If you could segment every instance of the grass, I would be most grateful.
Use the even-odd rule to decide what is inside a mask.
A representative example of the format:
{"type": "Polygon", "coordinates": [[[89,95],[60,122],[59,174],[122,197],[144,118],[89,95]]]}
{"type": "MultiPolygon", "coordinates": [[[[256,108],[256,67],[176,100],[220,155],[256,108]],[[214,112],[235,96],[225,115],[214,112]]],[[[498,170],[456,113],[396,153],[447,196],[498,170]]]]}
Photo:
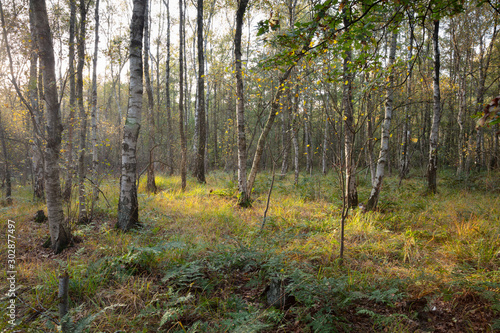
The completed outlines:
{"type": "MultiPolygon", "coordinates": [[[[259,232],[271,175],[261,174],[256,181],[253,207],[246,209],[237,207],[237,185],[232,175],[214,171],[207,176],[207,185],[197,184],[194,179],[189,179],[186,192],[181,191],[179,177],[157,176],[158,194],[145,194],[145,178],[139,185],[140,218],[143,228],[123,234],[115,229],[119,185],[116,180],[105,181],[101,188],[108,201],[101,198],[97,203],[94,221],[88,225],[71,225],[79,242],[56,257],[41,246],[48,234],[47,225],[33,223],[32,216],[44,205],[32,202],[29,187],[15,187],[14,206],[0,208],[1,228],[5,231],[7,218],[16,221],[17,242],[18,328],[27,332],[54,332],[57,321],[57,276],[66,269],[70,275],[71,320],[86,327],[89,332],[306,332],[412,332],[418,329],[439,332],[492,332],[499,328],[500,256],[500,215],[498,174],[480,175],[463,180],[445,172],[440,175],[439,193],[426,196],[424,180],[414,177],[398,185],[398,179],[387,178],[382,192],[378,211],[364,214],[356,211],[351,213],[346,226],[346,257],[342,264],[338,261],[341,198],[335,177],[318,175],[303,177],[297,186],[293,186],[293,174],[276,182],[265,229],[259,232]],[[276,279],[283,282],[283,292],[295,298],[290,307],[270,307],[266,301],[266,288],[276,279]]],[[[369,182],[361,182],[360,198],[367,199],[369,182]]],[[[66,216],[76,216],[74,205],[65,208],[66,216]]],[[[5,245],[0,251],[4,259],[7,254],[5,245]]]]}

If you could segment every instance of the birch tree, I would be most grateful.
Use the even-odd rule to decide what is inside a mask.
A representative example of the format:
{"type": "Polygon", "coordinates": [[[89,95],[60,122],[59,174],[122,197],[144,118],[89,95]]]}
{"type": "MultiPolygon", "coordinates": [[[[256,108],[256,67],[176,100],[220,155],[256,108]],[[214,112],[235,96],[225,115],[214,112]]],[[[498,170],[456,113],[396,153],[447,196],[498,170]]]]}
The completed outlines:
{"type": "Polygon", "coordinates": [[[390,130],[390,126],[392,117],[394,93],[394,68],[397,40],[397,33],[395,30],[392,34],[388,66],[389,75],[386,96],[386,100],[384,120],[382,126],[381,147],[377,164],[375,179],[373,180],[371,193],[366,208],[368,210],[373,210],[377,207],[379,196],[385,173],[385,168],[387,161],[389,148],[390,130]]]}
{"type": "Polygon", "coordinates": [[[439,29],[440,21],[435,19],[433,25],[434,25],[432,37],[433,41],[433,52],[434,56],[433,59],[434,63],[433,80],[433,113],[430,137],[430,143],[429,156],[427,170],[427,174],[428,188],[430,192],[435,193],[437,192],[437,164],[438,154],[437,150],[439,139],[439,125],[441,116],[440,81],[439,83],[440,67],[439,34],[439,29]]]}
{"type": "Polygon", "coordinates": [[[238,158],[238,180],[239,196],[238,205],[245,207],[250,205],[250,194],[247,187],[246,164],[247,160],[246,139],[245,124],[244,101],[244,94],[241,59],[242,55],[241,46],[242,29],[243,25],[243,19],[249,0],[239,0],[236,15],[236,29],[234,41],[235,67],[237,98],[236,110],[237,124],[238,158]]]}
{"type": "Polygon", "coordinates": [[[143,92],[143,66],[142,59],[143,37],[145,14],[146,0],[134,0],[133,5],[133,12],[130,27],[130,44],[129,53],[130,73],[129,96],[127,115],[123,131],[122,152],[120,187],[120,194],[118,208],[118,220],[117,227],[125,232],[138,225],[138,208],[136,176],[137,164],[136,149],[140,126],[143,92]]]}

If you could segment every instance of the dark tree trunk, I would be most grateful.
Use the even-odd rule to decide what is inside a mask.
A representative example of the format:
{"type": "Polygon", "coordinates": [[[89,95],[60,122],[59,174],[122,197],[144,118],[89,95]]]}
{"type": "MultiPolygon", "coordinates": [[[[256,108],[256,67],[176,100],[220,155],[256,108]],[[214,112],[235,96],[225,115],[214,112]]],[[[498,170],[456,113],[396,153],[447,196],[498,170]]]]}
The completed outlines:
{"type": "Polygon", "coordinates": [[[173,163],[174,165],[173,158],[172,143],[173,139],[172,116],[171,104],[170,87],[170,40],[171,30],[170,17],[169,0],[163,3],[165,4],[167,11],[167,46],[166,44],[167,52],[165,82],[166,107],[167,117],[166,136],[167,140],[166,155],[168,170],[168,175],[173,175],[174,170],[173,163]]]}
{"type": "Polygon", "coordinates": [[[150,29],[149,24],[150,0],[146,0],[146,4],[144,26],[144,71],[146,90],[148,102],[148,108],[147,117],[149,125],[148,138],[148,152],[149,160],[147,170],[147,179],[146,190],[151,193],[156,193],[157,189],[155,181],[155,167],[154,163],[155,135],[156,130],[154,114],[154,101],[152,87],[151,83],[149,63],[150,43],[150,29]]]}
{"type": "Polygon", "coordinates": [[[181,144],[181,163],[180,167],[181,175],[181,186],[183,192],[186,188],[187,158],[187,152],[186,139],[184,129],[184,61],[184,27],[183,0],[179,0],[179,16],[180,14],[179,33],[180,44],[179,51],[179,128],[181,144]]]}
{"type": "Polygon", "coordinates": [[[69,36],[69,52],[68,56],[69,68],[69,86],[70,90],[69,97],[69,114],[67,124],[68,122],[68,136],[66,150],[66,160],[65,188],[63,194],[63,198],[65,201],[69,201],[71,197],[74,168],[73,155],[73,140],[75,125],[76,91],[76,85],[74,64],[75,54],[75,38],[76,16],[76,0],[70,0],[69,36]]]}
{"type": "Polygon", "coordinates": [[[194,175],[200,183],[205,183],[205,159],[206,137],[205,101],[204,76],[205,69],[204,68],[204,50],[203,27],[203,0],[197,0],[197,37],[198,59],[198,77],[197,88],[198,86],[196,117],[198,120],[198,130],[197,137],[198,141],[197,146],[194,175]]]}
{"type": "Polygon", "coordinates": [[[40,108],[38,86],[38,61],[36,36],[33,19],[33,14],[30,10],[30,25],[31,45],[30,68],[30,73],[28,91],[28,95],[31,107],[34,114],[34,131],[32,148],[33,182],[34,199],[39,200],[45,200],[44,177],[44,157],[43,152],[44,148],[42,142],[44,123],[43,115],[40,108]]]}
{"type": "Polygon", "coordinates": [[[92,91],[91,100],[92,112],[91,116],[92,136],[92,179],[94,183],[92,198],[93,202],[98,199],[99,192],[98,191],[98,181],[97,177],[98,173],[98,153],[97,134],[98,130],[97,125],[97,118],[98,114],[97,103],[97,64],[98,54],[99,32],[99,0],[96,0],[95,7],[95,33],[94,50],[92,80],[92,91]]]}
{"type": "Polygon", "coordinates": [[[33,12],[33,17],[38,46],[38,50],[43,72],[43,77],[44,95],[46,104],[47,118],[47,141],[45,155],[45,184],[47,200],[47,206],[52,249],[58,253],[68,246],[71,240],[70,230],[63,213],[61,191],[59,175],[59,156],[61,144],[61,137],[62,129],[55,71],[55,63],[52,39],[46,8],[45,0],[31,0],[31,8],[33,12]]]}
{"type": "Polygon", "coordinates": [[[84,223],[88,222],[88,217],[86,207],[86,197],[84,180],[86,175],[85,164],[86,137],[87,125],[87,114],[84,106],[83,97],[83,72],[85,61],[86,20],[86,13],[85,0],[80,0],[80,32],[78,37],[77,54],[78,52],[77,75],[77,101],[79,109],[80,131],[80,142],[79,147],[78,168],[79,192],[79,212],[78,223],[84,223]]]}

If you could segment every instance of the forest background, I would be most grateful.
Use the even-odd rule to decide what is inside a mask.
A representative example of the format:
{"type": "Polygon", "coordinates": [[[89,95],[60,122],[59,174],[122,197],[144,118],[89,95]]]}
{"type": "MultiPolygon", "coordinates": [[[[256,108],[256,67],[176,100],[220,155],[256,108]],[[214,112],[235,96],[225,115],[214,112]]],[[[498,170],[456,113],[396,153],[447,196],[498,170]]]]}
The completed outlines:
{"type": "Polygon", "coordinates": [[[41,328],[60,323],[62,331],[91,326],[94,331],[152,329],[203,331],[347,330],[356,321],[355,330],[427,329],[429,316],[435,320],[433,330],[498,330],[498,297],[500,246],[497,205],[499,152],[498,121],[500,79],[499,4],[487,1],[206,1],[48,1],[3,1],[2,6],[0,141],[2,153],[3,220],[17,220],[19,280],[38,288],[30,292],[16,324],[41,328]],[[54,312],[55,296],[39,299],[57,288],[59,272],[70,272],[71,308],[80,307],[86,316],[54,312]],[[123,302],[111,298],[96,305],[97,290],[121,287],[135,295],[123,302]],[[47,212],[49,228],[35,223],[31,217],[39,210],[47,212]],[[281,304],[272,301],[273,281],[280,281],[281,304]],[[112,308],[115,313],[109,323],[101,319],[112,308]],[[234,299],[224,281],[239,291],[234,299]],[[148,315],[157,319],[146,325],[148,315]],[[467,319],[455,319],[460,311],[467,319]],[[200,239],[191,239],[198,229],[200,239]],[[431,259],[436,248],[441,255],[431,259]]]}

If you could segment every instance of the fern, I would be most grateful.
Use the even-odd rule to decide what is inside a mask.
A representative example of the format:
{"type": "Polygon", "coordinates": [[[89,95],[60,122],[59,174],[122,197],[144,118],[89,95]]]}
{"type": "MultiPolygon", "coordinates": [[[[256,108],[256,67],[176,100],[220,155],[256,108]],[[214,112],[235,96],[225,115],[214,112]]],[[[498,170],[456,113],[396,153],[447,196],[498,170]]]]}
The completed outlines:
{"type": "MultiPolygon", "coordinates": [[[[108,310],[111,310],[117,307],[123,307],[127,305],[123,304],[113,304],[115,305],[108,306],[99,311],[98,313],[92,314],[81,319],[78,322],[74,323],[71,320],[71,312],[65,315],[61,321],[61,326],[66,326],[68,330],[64,333],[82,333],[89,332],[89,327],[95,319],[101,315],[108,310]]],[[[79,310],[75,309],[73,312],[77,312],[79,310]]]]}

